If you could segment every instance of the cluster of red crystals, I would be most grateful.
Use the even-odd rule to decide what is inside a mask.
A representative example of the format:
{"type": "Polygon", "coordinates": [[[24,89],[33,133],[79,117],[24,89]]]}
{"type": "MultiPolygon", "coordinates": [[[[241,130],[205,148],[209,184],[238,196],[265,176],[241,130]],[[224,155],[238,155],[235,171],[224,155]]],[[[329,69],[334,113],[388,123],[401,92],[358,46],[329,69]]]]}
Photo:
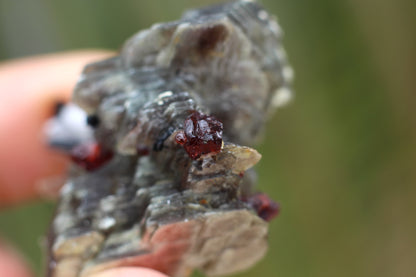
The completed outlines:
{"type": "Polygon", "coordinates": [[[113,157],[113,153],[111,151],[105,150],[97,143],[91,143],[87,144],[82,144],[77,146],[72,149],[70,154],[72,161],[81,167],[89,171],[92,171],[99,168],[107,162],[113,157]]]}
{"type": "Polygon", "coordinates": [[[211,153],[217,153],[221,150],[222,142],[223,124],[212,116],[207,115],[194,111],[185,121],[184,130],[177,133],[175,138],[177,143],[182,145],[188,154],[193,159],[198,159],[201,155],[211,153]]]}
{"type": "Polygon", "coordinates": [[[243,200],[243,201],[248,203],[257,212],[258,216],[265,220],[269,222],[273,219],[279,214],[280,210],[280,205],[269,198],[266,194],[262,193],[258,193],[258,194],[253,195],[244,199],[243,200]]]}

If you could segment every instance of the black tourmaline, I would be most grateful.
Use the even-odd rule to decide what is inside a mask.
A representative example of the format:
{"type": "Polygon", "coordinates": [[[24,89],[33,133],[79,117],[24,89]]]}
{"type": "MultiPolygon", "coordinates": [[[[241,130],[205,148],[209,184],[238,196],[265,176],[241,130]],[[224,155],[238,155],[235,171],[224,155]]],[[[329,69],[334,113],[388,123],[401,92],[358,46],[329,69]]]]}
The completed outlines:
{"type": "Polygon", "coordinates": [[[158,24],[135,35],[127,41],[118,56],[86,66],[73,95],[73,101],[89,115],[85,121],[94,128],[94,140],[76,145],[72,152],[73,164],[69,172],[69,177],[61,192],[61,196],[49,235],[49,277],[80,277],[109,268],[123,266],[141,266],[153,268],[174,277],[188,276],[195,268],[211,276],[227,275],[250,267],[266,253],[268,221],[278,213],[278,206],[265,195],[255,191],[252,166],[260,160],[260,153],[246,145],[252,146],[261,133],[268,114],[288,99],[291,74],[281,43],[281,31],[275,20],[258,4],[252,1],[237,1],[225,4],[187,12],[180,21],[158,24]]]}

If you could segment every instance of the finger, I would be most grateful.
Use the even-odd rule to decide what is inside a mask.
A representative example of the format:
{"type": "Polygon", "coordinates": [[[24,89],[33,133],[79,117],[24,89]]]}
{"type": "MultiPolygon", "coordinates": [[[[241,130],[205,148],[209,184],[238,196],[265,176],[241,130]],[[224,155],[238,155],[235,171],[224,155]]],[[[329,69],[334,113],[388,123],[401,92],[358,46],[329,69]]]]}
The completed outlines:
{"type": "Polygon", "coordinates": [[[61,54],[48,55],[18,60],[0,65],[0,207],[36,197],[38,193],[35,183],[49,176],[61,174],[66,166],[67,161],[64,156],[47,149],[42,138],[42,127],[44,122],[53,112],[53,108],[56,102],[68,99],[83,66],[87,63],[113,55],[106,51],[78,51],[61,54]]]}
{"type": "Polygon", "coordinates": [[[31,275],[29,272],[28,268],[25,264],[21,258],[15,251],[8,247],[0,244],[0,268],[1,276],[20,277],[30,277],[31,275]]]}
{"type": "Polygon", "coordinates": [[[166,277],[168,276],[154,270],[145,268],[140,268],[126,267],[124,268],[118,268],[107,270],[103,272],[92,275],[88,277],[166,277]]]}

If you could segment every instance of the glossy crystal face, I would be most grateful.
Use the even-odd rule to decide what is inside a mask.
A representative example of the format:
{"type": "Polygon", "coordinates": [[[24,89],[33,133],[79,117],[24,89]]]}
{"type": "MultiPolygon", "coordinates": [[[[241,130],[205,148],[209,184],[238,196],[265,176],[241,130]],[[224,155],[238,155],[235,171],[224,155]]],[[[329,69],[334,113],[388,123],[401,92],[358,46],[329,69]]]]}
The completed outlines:
{"type": "Polygon", "coordinates": [[[181,144],[192,159],[196,159],[205,154],[213,153],[217,153],[221,150],[222,144],[223,124],[214,117],[203,114],[195,111],[185,120],[183,131],[178,132],[175,138],[177,143],[181,144]]]}

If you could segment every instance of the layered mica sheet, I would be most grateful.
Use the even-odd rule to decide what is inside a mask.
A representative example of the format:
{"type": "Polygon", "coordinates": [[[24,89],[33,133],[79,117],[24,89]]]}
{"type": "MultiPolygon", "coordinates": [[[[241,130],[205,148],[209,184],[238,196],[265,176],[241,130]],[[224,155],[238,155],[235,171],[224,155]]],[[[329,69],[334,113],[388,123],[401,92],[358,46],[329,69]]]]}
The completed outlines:
{"type": "MultiPolygon", "coordinates": [[[[187,12],[180,21],[158,24],[137,34],[127,41],[119,56],[86,66],[74,94],[73,101],[89,114],[89,121],[94,120],[96,144],[113,156],[101,166],[85,169],[75,164],[70,168],[70,176],[61,193],[61,198],[51,227],[49,277],[76,277],[118,266],[142,266],[154,268],[171,276],[188,276],[195,268],[211,276],[221,276],[245,269],[251,266],[264,255],[267,247],[267,222],[259,217],[252,205],[244,200],[254,194],[252,172],[247,170],[259,161],[260,155],[256,150],[242,145],[252,145],[261,133],[266,117],[280,102],[282,92],[287,93],[291,72],[280,44],[281,34],[277,23],[256,2],[238,1],[223,5],[187,12]],[[193,114],[213,116],[223,124],[223,145],[221,150],[191,158],[185,150],[175,139],[184,128],[184,124],[193,114]]],[[[215,144],[220,146],[217,135],[215,144]]]]}

